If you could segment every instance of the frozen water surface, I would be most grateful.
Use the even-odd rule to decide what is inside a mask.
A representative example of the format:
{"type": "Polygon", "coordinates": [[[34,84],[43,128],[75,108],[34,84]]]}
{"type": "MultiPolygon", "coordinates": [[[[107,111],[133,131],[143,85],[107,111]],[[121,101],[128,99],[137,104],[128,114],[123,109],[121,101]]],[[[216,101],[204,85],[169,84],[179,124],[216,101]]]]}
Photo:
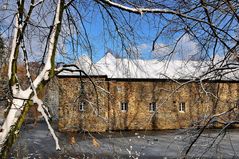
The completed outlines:
{"type": "MultiPolygon", "coordinates": [[[[83,133],[83,132],[76,134],[76,144],[69,144],[69,134],[61,133],[56,131],[56,133],[59,138],[62,151],[55,151],[55,143],[45,123],[38,123],[36,127],[30,124],[24,126],[20,134],[20,138],[15,145],[11,154],[12,158],[34,158],[38,159],[51,158],[92,158],[96,159],[127,158],[154,158],[156,159],[161,158],[165,159],[174,158],[179,158],[182,153],[188,145],[189,142],[193,140],[195,136],[192,131],[189,132],[185,130],[159,131],[125,131],[117,132],[95,133],[83,133]]],[[[215,143],[210,149],[208,148],[212,143],[214,138],[220,130],[207,130],[196,143],[192,148],[189,154],[191,158],[195,158],[199,157],[206,158],[238,158],[239,142],[239,136],[238,129],[232,129],[227,132],[223,139],[219,138],[215,142],[215,143]]]]}

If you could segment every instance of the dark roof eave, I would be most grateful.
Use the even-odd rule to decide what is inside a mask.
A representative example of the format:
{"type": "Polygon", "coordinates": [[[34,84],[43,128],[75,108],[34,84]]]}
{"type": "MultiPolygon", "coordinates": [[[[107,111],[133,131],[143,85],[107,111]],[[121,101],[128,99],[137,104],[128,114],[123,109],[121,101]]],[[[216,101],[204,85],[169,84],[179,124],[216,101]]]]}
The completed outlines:
{"type": "Polygon", "coordinates": [[[81,75],[82,76],[78,75],[57,75],[58,78],[80,78],[78,77],[84,78],[93,77],[97,77],[100,78],[98,77],[107,78],[107,75],[87,75],[89,76],[81,75]]]}
{"type": "MultiPolygon", "coordinates": [[[[190,81],[194,82],[198,82],[201,80],[197,79],[177,79],[161,78],[108,78],[109,80],[122,81],[171,81],[186,82],[190,81]]],[[[216,79],[212,80],[206,79],[208,80],[203,80],[203,82],[221,83],[239,83],[239,80],[222,80],[216,79]]]]}
{"type": "MultiPolygon", "coordinates": [[[[195,82],[199,82],[199,79],[188,79],[190,78],[186,79],[187,78],[183,79],[177,79],[161,78],[110,78],[106,76],[108,75],[90,75],[88,76],[81,76],[82,79],[83,78],[88,78],[86,77],[95,78],[105,78],[109,81],[129,81],[127,82],[134,81],[165,81],[163,82],[167,81],[171,81],[186,82],[190,81],[195,82]]],[[[211,80],[207,79],[208,80],[203,80],[203,82],[221,83],[239,83],[239,80],[231,80],[233,79],[229,80],[230,79],[226,80],[222,80],[216,79],[211,80]]],[[[62,78],[79,78],[80,76],[81,75],[57,75],[57,77],[62,78]]]]}

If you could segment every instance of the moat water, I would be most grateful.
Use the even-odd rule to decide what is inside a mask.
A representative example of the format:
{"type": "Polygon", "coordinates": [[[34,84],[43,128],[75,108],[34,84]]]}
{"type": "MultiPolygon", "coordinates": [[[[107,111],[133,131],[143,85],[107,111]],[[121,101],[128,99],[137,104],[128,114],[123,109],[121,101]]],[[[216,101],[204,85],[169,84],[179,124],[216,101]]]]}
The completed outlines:
{"type": "MultiPolygon", "coordinates": [[[[16,159],[25,158],[45,159],[46,158],[89,158],[99,159],[124,158],[165,158],[178,158],[184,154],[192,141],[194,141],[198,134],[198,130],[188,129],[181,130],[161,131],[124,131],[100,133],[91,133],[83,132],[71,135],[55,131],[59,139],[61,147],[61,151],[56,151],[54,141],[45,123],[41,122],[35,128],[32,124],[28,124],[23,127],[19,139],[12,150],[11,157],[16,159]],[[73,135],[74,137],[75,144],[70,144],[72,137],[73,135]]],[[[206,158],[238,158],[239,146],[239,129],[232,129],[225,131],[227,132],[220,133],[220,129],[212,129],[204,132],[192,147],[189,153],[190,158],[195,158],[199,157],[206,158]]]]}

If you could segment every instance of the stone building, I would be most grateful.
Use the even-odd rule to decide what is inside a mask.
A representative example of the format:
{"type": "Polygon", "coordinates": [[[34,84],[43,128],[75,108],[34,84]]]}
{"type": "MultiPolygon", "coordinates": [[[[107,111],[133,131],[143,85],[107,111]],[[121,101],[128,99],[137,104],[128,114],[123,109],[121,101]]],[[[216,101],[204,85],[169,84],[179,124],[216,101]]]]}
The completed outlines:
{"type": "MultiPolygon", "coordinates": [[[[219,127],[231,121],[237,120],[237,112],[236,103],[239,98],[239,84],[236,80],[230,79],[217,79],[206,80],[202,82],[194,81],[192,76],[184,79],[179,77],[170,78],[161,77],[157,78],[152,75],[148,78],[142,74],[143,70],[139,71],[135,71],[136,75],[132,75],[132,70],[123,70],[119,67],[117,68],[124,72],[113,71],[112,70],[107,73],[107,68],[112,69],[111,64],[107,63],[115,60],[112,55],[107,54],[106,56],[93,66],[90,62],[90,68],[89,76],[80,75],[78,72],[64,72],[58,75],[59,99],[59,113],[58,122],[60,131],[93,131],[124,130],[148,130],[185,128],[194,126],[201,127],[209,120],[211,121],[209,126],[219,127]],[[210,116],[230,110],[230,113],[226,113],[211,120],[210,116]],[[104,66],[99,63],[105,61],[104,66]],[[107,58],[111,59],[108,62],[107,58]],[[177,81],[173,80],[177,78],[177,81]]],[[[158,66],[157,70],[162,71],[158,66]]],[[[174,75],[177,73],[170,72],[174,75]]]]}

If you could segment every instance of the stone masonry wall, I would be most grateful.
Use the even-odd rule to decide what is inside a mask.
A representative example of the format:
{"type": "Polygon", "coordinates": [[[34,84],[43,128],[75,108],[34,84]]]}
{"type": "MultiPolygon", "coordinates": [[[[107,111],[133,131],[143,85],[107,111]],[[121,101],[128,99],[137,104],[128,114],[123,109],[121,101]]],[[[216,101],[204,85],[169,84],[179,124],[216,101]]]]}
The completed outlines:
{"type": "Polygon", "coordinates": [[[59,78],[59,96],[60,94],[59,103],[60,103],[59,108],[59,131],[82,131],[80,130],[88,131],[106,131],[108,128],[108,103],[107,99],[108,95],[107,90],[107,83],[104,78],[93,78],[93,81],[96,87],[92,84],[88,78],[59,78]],[[84,111],[79,111],[80,103],[84,101],[84,111]],[[98,95],[98,99],[97,101],[96,91],[98,95]],[[81,79],[83,81],[81,86],[81,79]],[[82,90],[82,86],[83,85],[83,93],[82,90]]]}
{"type": "MultiPolygon", "coordinates": [[[[129,81],[131,82],[123,81],[112,81],[110,84],[110,91],[114,95],[110,99],[110,113],[109,117],[110,121],[110,129],[114,130],[135,129],[139,130],[140,129],[173,129],[184,128],[192,126],[202,126],[207,120],[209,116],[226,111],[233,107],[239,97],[238,90],[239,88],[237,83],[209,83],[203,84],[203,89],[200,84],[190,83],[182,86],[174,82],[164,81],[129,81]],[[122,102],[128,102],[128,112],[121,111],[120,104],[122,102]],[[156,102],[157,108],[155,112],[149,111],[149,103],[156,102]],[[180,112],[179,107],[180,103],[185,103],[185,112],[180,112]],[[211,93],[218,94],[218,98],[216,98],[211,93]]],[[[226,114],[222,117],[225,122],[235,118],[236,116],[226,114]]],[[[215,118],[214,120],[223,120],[215,118]]],[[[220,126],[217,123],[215,126],[220,126]]]]}
{"type": "MultiPolygon", "coordinates": [[[[59,129],[62,131],[74,131],[78,130],[93,131],[122,130],[135,130],[172,129],[184,128],[192,126],[201,126],[207,121],[209,116],[226,111],[235,106],[235,104],[239,98],[239,83],[233,83],[227,82],[215,83],[211,82],[202,84],[195,83],[181,84],[175,82],[163,80],[116,80],[103,78],[92,78],[97,87],[98,97],[98,106],[97,103],[96,94],[92,83],[86,78],[82,78],[85,95],[81,96],[81,82],[80,78],[61,77],[59,80],[59,129]],[[125,102],[128,103],[128,111],[121,111],[121,102],[125,102]],[[86,102],[85,107],[85,111],[79,111],[79,104],[82,100],[86,102]],[[151,102],[156,102],[156,111],[150,111],[149,106],[151,102]],[[180,112],[179,109],[180,103],[185,103],[185,112],[180,112]]],[[[237,117],[236,114],[228,113],[219,118],[213,119],[216,121],[226,121],[233,120],[237,117]]],[[[212,126],[217,127],[222,126],[216,122],[212,126]]]]}

